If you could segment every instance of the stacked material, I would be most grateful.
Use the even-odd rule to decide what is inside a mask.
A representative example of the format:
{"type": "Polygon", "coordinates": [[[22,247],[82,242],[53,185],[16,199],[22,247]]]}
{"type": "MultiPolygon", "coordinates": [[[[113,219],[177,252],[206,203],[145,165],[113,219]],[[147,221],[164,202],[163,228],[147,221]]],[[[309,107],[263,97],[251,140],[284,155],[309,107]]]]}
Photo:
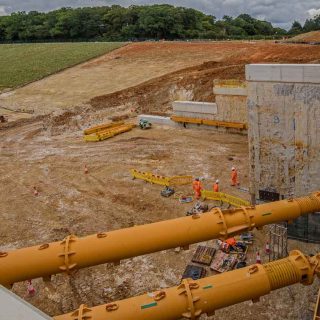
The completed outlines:
{"type": "Polygon", "coordinates": [[[201,264],[209,266],[212,262],[214,256],[216,252],[216,249],[211,247],[200,245],[199,245],[195,253],[192,258],[192,262],[201,264]]]}
{"type": "Polygon", "coordinates": [[[132,130],[135,126],[136,125],[130,124],[126,124],[123,122],[113,122],[115,123],[104,124],[97,126],[84,130],[84,140],[87,142],[95,142],[105,140],[119,134],[132,130]]]}
{"type": "Polygon", "coordinates": [[[170,117],[172,121],[187,124],[185,123],[190,123],[194,124],[212,126],[229,128],[241,129],[247,129],[247,125],[245,123],[231,122],[222,121],[216,120],[211,120],[195,118],[176,116],[174,115],[170,117]]]}
{"type": "Polygon", "coordinates": [[[173,107],[173,111],[175,116],[187,118],[196,118],[201,119],[214,120],[217,114],[217,107],[216,103],[203,102],[185,101],[176,101],[172,103],[173,107]]]}

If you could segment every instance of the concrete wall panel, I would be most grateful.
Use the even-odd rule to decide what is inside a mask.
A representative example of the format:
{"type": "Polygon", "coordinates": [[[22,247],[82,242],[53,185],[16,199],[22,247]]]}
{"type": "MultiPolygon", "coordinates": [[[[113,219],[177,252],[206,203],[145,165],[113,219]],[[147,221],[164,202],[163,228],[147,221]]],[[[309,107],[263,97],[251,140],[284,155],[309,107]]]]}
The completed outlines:
{"type": "Polygon", "coordinates": [[[173,102],[173,109],[174,113],[178,111],[181,112],[192,112],[201,113],[216,114],[217,112],[217,107],[216,103],[201,102],[185,101],[177,101],[173,102]]]}
{"type": "Polygon", "coordinates": [[[251,81],[258,82],[256,81],[269,82],[274,82],[305,83],[311,83],[320,84],[320,64],[252,64],[246,66],[246,80],[251,81]]]}
{"type": "Polygon", "coordinates": [[[258,195],[259,190],[268,190],[277,192],[286,197],[292,195],[299,196],[320,189],[320,65],[271,65],[252,65],[247,67],[248,89],[247,107],[248,105],[250,161],[250,189],[252,194],[258,195]],[[288,82],[290,77],[292,83],[288,82]]]}

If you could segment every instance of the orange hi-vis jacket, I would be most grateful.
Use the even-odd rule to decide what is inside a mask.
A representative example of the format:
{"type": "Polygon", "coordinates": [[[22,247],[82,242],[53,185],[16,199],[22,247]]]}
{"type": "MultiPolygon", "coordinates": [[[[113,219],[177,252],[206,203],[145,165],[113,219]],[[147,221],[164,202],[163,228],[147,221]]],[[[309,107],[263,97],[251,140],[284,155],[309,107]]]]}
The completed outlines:
{"type": "Polygon", "coordinates": [[[237,170],[232,170],[231,175],[231,177],[232,185],[236,185],[238,182],[238,175],[237,170]]]}

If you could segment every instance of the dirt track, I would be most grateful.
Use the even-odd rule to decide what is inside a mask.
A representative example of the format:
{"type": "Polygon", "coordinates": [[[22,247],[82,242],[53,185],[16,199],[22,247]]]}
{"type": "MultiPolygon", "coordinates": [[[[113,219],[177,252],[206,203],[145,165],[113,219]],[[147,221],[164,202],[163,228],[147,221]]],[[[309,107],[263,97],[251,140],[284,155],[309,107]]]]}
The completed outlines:
{"type": "MultiPolygon", "coordinates": [[[[271,43],[238,43],[155,43],[133,44],[86,64],[79,66],[17,90],[15,94],[1,100],[0,104],[20,109],[34,109],[35,114],[51,111],[61,107],[71,110],[58,116],[50,115],[45,120],[28,123],[18,123],[0,131],[0,213],[2,221],[0,226],[1,250],[60,240],[71,232],[79,236],[106,230],[110,230],[183,216],[189,207],[178,203],[176,199],[165,199],[160,197],[161,187],[131,180],[129,169],[133,167],[166,175],[185,174],[206,177],[205,184],[209,189],[215,178],[219,178],[224,191],[246,198],[246,193],[231,189],[229,182],[230,167],[235,164],[240,170],[242,186],[247,187],[248,158],[246,137],[194,130],[176,130],[165,128],[154,128],[148,132],[137,129],[104,142],[87,144],[82,141],[81,129],[114,116],[125,116],[132,117],[139,112],[161,112],[170,113],[171,102],[177,98],[213,101],[212,82],[215,78],[244,78],[244,65],[248,62],[310,62],[319,60],[320,52],[317,47],[276,45],[271,43]],[[41,194],[37,197],[33,196],[33,185],[38,187],[41,194]],[[88,106],[79,110],[71,107],[86,102],[88,106]],[[85,162],[89,167],[89,176],[82,173],[85,162]]],[[[191,251],[176,253],[172,250],[123,261],[120,267],[104,265],[78,271],[70,278],[63,275],[55,276],[51,285],[44,284],[41,279],[34,281],[37,293],[33,298],[27,297],[25,284],[21,283],[14,286],[14,291],[50,315],[55,315],[73,310],[82,302],[91,306],[143,293],[161,287],[176,285],[194,250],[194,245],[191,251]]],[[[308,303],[318,288],[316,284],[308,288],[294,286],[291,290],[285,289],[272,294],[253,306],[247,303],[216,312],[216,320],[244,319],[249,320],[303,320],[308,303]]],[[[256,246],[262,245],[265,236],[258,232],[256,246]]],[[[315,246],[301,245],[309,253],[314,253],[315,246]]],[[[181,188],[188,194],[190,189],[181,188]]]]}

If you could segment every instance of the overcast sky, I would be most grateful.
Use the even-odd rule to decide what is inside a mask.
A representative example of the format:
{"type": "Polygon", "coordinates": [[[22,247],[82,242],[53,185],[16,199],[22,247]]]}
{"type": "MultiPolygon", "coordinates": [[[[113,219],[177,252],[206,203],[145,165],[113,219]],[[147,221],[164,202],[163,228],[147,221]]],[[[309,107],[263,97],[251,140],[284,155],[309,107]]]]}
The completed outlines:
{"type": "Polygon", "coordinates": [[[43,11],[48,11],[60,8],[66,6],[74,7],[85,6],[97,6],[119,4],[123,6],[162,3],[166,3],[179,6],[191,7],[220,18],[224,15],[236,16],[242,13],[248,13],[257,18],[264,19],[269,21],[278,26],[288,28],[295,19],[303,23],[306,18],[320,13],[320,0],[168,0],[164,1],[156,0],[142,0],[134,1],[120,0],[116,1],[108,0],[0,0],[0,15],[4,15],[16,11],[28,11],[32,10],[43,11]]]}

